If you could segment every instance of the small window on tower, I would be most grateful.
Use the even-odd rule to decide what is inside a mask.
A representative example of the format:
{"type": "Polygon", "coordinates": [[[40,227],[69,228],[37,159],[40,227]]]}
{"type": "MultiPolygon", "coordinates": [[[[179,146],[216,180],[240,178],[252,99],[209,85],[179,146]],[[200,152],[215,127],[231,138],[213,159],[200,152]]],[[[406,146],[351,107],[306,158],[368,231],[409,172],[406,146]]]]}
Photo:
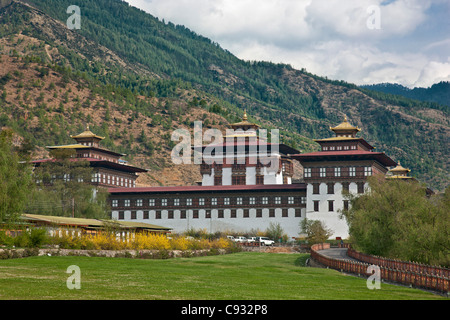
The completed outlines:
{"type": "Polygon", "coordinates": [[[350,167],[349,170],[349,176],[353,177],[356,176],[356,168],[354,167],[350,167]]]}
{"type": "Polygon", "coordinates": [[[313,201],[314,207],[314,211],[317,212],[319,211],[319,200],[315,200],[313,201]]]}
{"type": "Polygon", "coordinates": [[[310,178],[312,173],[311,172],[311,168],[305,168],[304,171],[304,177],[306,178],[310,178]]]}
{"type": "Polygon", "coordinates": [[[335,177],[340,177],[341,175],[341,169],[340,167],[336,167],[334,171],[335,175],[335,177]]]}

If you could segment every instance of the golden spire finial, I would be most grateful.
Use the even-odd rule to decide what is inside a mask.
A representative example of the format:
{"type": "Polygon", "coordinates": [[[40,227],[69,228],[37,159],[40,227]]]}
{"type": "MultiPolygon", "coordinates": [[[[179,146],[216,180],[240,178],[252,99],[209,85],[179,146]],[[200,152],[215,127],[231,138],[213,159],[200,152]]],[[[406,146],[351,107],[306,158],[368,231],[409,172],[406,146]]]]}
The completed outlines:
{"type": "Polygon", "coordinates": [[[89,124],[86,124],[86,131],[87,131],[91,130],[89,128],[89,124]]]}
{"type": "Polygon", "coordinates": [[[344,122],[348,122],[347,116],[345,114],[344,121],[344,122]]]}
{"type": "Polygon", "coordinates": [[[248,120],[246,110],[244,112],[243,121],[247,121],[248,120]]]}

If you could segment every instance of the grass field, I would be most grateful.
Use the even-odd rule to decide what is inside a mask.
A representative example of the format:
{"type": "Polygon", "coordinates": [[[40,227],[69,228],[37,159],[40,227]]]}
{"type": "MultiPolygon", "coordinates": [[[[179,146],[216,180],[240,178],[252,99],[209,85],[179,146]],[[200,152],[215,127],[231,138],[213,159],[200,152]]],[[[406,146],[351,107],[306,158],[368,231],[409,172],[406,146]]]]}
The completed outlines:
{"type": "Polygon", "coordinates": [[[344,299],[397,300],[447,299],[443,297],[419,290],[381,283],[381,290],[368,290],[365,279],[342,274],[334,270],[304,267],[304,262],[310,255],[300,254],[247,253],[191,258],[180,258],[164,260],[149,260],[118,258],[86,257],[32,257],[20,259],[0,260],[0,299],[5,300],[56,300],[137,300],[144,299],[155,300],[159,299],[166,300],[178,299],[183,300],[319,300],[344,299]],[[65,272],[70,265],[77,265],[81,271],[81,290],[69,290],[66,285],[66,281],[70,275],[65,272]]]}

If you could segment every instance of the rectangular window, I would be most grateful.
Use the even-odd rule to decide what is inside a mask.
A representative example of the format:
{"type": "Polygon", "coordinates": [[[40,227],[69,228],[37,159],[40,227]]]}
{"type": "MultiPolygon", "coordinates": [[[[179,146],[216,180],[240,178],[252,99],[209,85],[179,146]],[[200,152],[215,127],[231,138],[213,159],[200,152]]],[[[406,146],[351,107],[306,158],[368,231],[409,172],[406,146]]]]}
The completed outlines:
{"type": "Polygon", "coordinates": [[[269,216],[270,218],[274,218],[275,216],[275,209],[271,209],[273,208],[269,209],[269,216]]]}
{"type": "Polygon", "coordinates": [[[180,204],[180,199],[174,199],[174,204],[173,202],[174,206],[179,206],[180,204]]]}
{"type": "Polygon", "coordinates": [[[268,197],[262,197],[261,202],[263,205],[267,205],[268,203],[268,197]]]}
{"type": "Polygon", "coordinates": [[[246,179],[246,177],[244,176],[232,176],[232,185],[245,185],[246,179]]]}
{"type": "Polygon", "coordinates": [[[112,202],[111,206],[114,207],[118,207],[118,200],[112,200],[112,202]]]}
{"type": "Polygon", "coordinates": [[[334,183],[327,183],[327,194],[334,194],[334,183]]]}
{"type": "Polygon", "coordinates": [[[249,200],[249,204],[251,205],[255,205],[256,203],[256,198],[254,197],[250,197],[249,200]]]}
{"type": "Polygon", "coordinates": [[[349,176],[352,177],[356,176],[356,168],[354,167],[350,167],[349,170],[349,176]]]}
{"type": "Polygon", "coordinates": [[[174,211],[172,210],[171,209],[168,213],[168,219],[174,219],[174,211]]]}
{"type": "Polygon", "coordinates": [[[230,198],[226,197],[228,198],[224,198],[223,201],[225,206],[231,205],[230,204],[230,198]]]}
{"type": "Polygon", "coordinates": [[[125,208],[126,207],[130,207],[130,200],[125,200],[124,203],[125,208]]]}
{"type": "Polygon", "coordinates": [[[161,219],[161,211],[156,211],[155,218],[156,219],[161,219]]]}
{"type": "Polygon", "coordinates": [[[148,211],[144,211],[143,215],[143,219],[148,220],[149,218],[149,212],[148,211]]]}
{"type": "Polygon", "coordinates": [[[132,211],[131,214],[131,219],[134,220],[138,217],[137,216],[136,211],[132,211]]]}
{"type": "Polygon", "coordinates": [[[224,218],[224,210],[218,210],[218,218],[224,218]]]}
{"type": "Polygon", "coordinates": [[[161,199],[161,206],[167,206],[167,199],[161,199]]]}
{"type": "Polygon", "coordinates": [[[357,185],[358,193],[360,193],[360,194],[364,193],[364,182],[358,182],[357,185]]]}
{"type": "Polygon", "coordinates": [[[186,210],[181,210],[180,215],[180,219],[186,219],[186,210]]]}
{"type": "Polygon", "coordinates": [[[349,182],[343,182],[342,185],[342,190],[346,192],[349,192],[349,182]]]}
{"type": "Polygon", "coordinates": [[[314,206],[314,211],[317,212],[319,211],[319,202],[318,200],[314,200],[313,202],[314,206]]]}
{"type": "Polygon", "coordinates": [[[208,209],[205,213],[205,218],[210,219],[211,217],[211,211],[209,210],[208,209]]]}
{"type": "Polygon", "coordinates": [[[290,205],[294,204],[294,197],[290,197],[292,196],[288,197],[288,204],[292,204],[290,205]]]}
{"type": "Polygon", "coordinates": [[[301,204],[304,204],[302,205],[306,204],[306,197],[301,197],[301,204]]]}
{"type": "Polygon", "coordinates": [[[257,175],[256,178],[256,184],[259,185],[263,185],[264,183],[264,176],[262,175],[257,175]]]}
{"type": "Polygon", "coordinates": [[[343,203],[343,208],[344,210],[348,210],[349,208],[349,200],[344,200],[343,203]]]}
{"type": "Polygon", "coordinates": [[[124,220],[124,213],[125,212],[121,211],[119,213],[118,219],[120,220],[124,220]]]}
{"type": "Polygon", "coordinates": [[[262,216],[262,209],[257,209],[256,213],[256,217],[259,218],[263,217],[262,216]]]}
{"type": "Polygon", "coordinates": [[[364,176],[372,176],[372,167],[364,167],[364,176]]]}
{"type": "Polygon", "coordinates": [[[275,197],[275,204],[281,204],[281,197],[275,197]]]}
{"type": "Polygon", "coordinates": [[[236,197],[236,205],[242,205],[242,197],[238,197],[237,199],[236,197]]]}
{"type": "Polygon", "coordinates": [[[318,183],[313,183],[313,194],[320,194],[320,189],[319,191],[320,184],[318,183]]]}
{"type": "Polygon", "coordinates": [[[141,206],[143,205],[143,200],[141,199],[137,199],[136,202],[136,206],[140,207],[141,206]]]}
{"type": "Polygon", "coordinates": [[[340,177],[341,175],[341,169],[340,167],[336,167],[334,170],[335,177],[340,177]]]}
{"type": "Polygon", "coordinates": [[[312,174],[311,168],[305,168],[304,171],[304,177],[306,178],[310,178],[312,174]]]}
{"type": "Polygon", "coordinates": [[[320,168],[320,177],[326,177],[326,168],[320,168]]]}
{"type": "Polygon", "coordinates": [[[243,217],[245,218],[249,218],[249,209],[244,209],[243,217]]]}
{"type": "Polygon", "coordinates": [[[329,212],[333,212],[334,210],[334,200],[328,200],[328,210],[329,212]]]}
{"type": "Polygon", "coordinates": [[[297,208],[295,210],[295,217],[301,217],[301,209],[297,208]]]}
{"type": "Polygon", "coordinates": [[[193,217],[194,219],[198,219],[199,217],[199,211],[197,210],[193,210],[193,217]]]}
{"type": "Polygon", "coordinates": [[[282,209],[282,217],[288,217],[288,209],[282,209]]]}
{"type": "Polygon", "coordinates": [[[186,206],[192,206],[192,198],[187,198],[186,201],[186,206]]]}
{"type": "Polygon", "coordinates": [[[199,206],[204,206],[205,204],[205,199],[203,198],[199,198],[199,206]]]}
{"type": "Polygon", "coordinates": [[[149,199],[149,206],[155,206],[155,199],[149,199]]]}
{"type": "Polygon", "coordinates": [[[214,185],[222,185],[222,176],[215,176],[214,179],[214,185]]]}
{"type": "Polygon", "coordinates": [[[236,210],[234,209],[230,211],[232,212],[231,213],[230,218],[236,218],[236,210]]]}
{"type": "Polygon", "coordinates": [[[211,205],[213,206],[217,206],[217,198],[212,198],[211,201],[211,205]]]}

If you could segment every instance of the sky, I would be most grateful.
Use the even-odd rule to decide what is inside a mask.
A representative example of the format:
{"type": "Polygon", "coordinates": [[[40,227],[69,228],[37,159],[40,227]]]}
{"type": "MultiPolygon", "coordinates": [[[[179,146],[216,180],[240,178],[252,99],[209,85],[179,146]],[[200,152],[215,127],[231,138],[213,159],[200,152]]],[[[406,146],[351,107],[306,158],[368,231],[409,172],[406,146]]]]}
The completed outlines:
{"type": "Polygon", "coordinates": [[[141,9],[166,22],[183,25],[193,31],[212,40],[241,59],[251,61],[266,61],[289,64],[298,69],[303,69],[314,74],[336,80],[342,80],[359,85],[388,82],[400,84],[409,87],[428,87],[441,81],[450,81],[450,0],[445,0],[125,0],[131,5],[141,9]]]}

